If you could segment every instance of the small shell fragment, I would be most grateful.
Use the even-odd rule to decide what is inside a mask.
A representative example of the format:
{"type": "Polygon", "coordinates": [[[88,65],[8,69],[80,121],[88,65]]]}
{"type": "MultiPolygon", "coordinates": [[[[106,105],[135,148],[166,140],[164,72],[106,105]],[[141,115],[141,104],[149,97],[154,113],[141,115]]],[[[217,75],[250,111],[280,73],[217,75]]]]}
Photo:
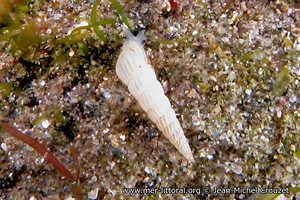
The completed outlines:
{"type": "Polygon", "coordinates": [[[130,92],[139,103],[139,104],[148,115],[151,120],[156,124],[159,129],[180,152],[190,161],[195,162],[190,148],[181,126],[169,101],[165,95],[162,86],[156,77],[155,73],[147,59],[142,43],[144,36],[144,31],[141,31],[136,37],[123,25],[123,30],[126,35],[127,39],[123,46],[122,51],[118,59],[116,67],[116,72],[121,81],[127,85],[130,92]]]}

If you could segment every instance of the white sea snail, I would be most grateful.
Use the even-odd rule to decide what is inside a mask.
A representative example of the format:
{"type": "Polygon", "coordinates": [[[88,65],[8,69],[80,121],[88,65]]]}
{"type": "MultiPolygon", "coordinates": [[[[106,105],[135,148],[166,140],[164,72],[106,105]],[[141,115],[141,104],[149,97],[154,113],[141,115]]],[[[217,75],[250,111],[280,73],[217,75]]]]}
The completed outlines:
{"type": "Polygon", "coordinates": [[[151,120],[156,124],[159,129],[179,151],[187,159],[192,162],[195,162],[189,145],[180,124],[168,99],[165,95],[162,87],[160,83],[157,79],[154,71],[148,61],[142,43],[144,36],[144,30],[139,33],[136,37],[123,25],[123,31],[128,39],[124,44],[116,65],[116,71],[117,75],[128,88],[130,92],[139,103],[139,104],[148,115],[151,120]]]}

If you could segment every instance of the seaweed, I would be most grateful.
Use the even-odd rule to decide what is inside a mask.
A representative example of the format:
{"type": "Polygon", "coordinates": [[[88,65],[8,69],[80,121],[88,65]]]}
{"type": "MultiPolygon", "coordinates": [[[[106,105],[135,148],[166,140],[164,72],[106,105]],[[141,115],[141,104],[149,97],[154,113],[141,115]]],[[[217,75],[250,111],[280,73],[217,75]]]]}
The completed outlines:
{"type": "Polygon", "coordinates": [[[203,6],[206,11],[206,17],[210,16],[209,15],[209,10],[205,3],[201,0],[198,0],[201,5],[203,6]]]}
{"type": "Polygon", "coordinates": [[[122,8],[119,3],[115,0],[110,0],[110,1],[115,8],[118,13],[120,16],[124,24],[128,27],[129,27],[129,23],[125,14],[122,8]]]}
{"type": "Polygon", "coordinates": [[[230,7],[231,5],[235,0],[229,0],[223,10],[221,14],[221,15],[225,14],[230,7]]]}
{"type": "Polygon", "coordinates": [[[14,82],[7,82],[3,83],[0,83],[0,96],[5,96],[9,95],[12,90],[13,90],[14,82]]]}
{"type": "Polygon", "coordinates": [[[50,39],[50,36],[44,36],[41,32],[45,25],[41,23],[37,17],[31,18],[33,17],[27,14],[35,7],[38,2],[29,2],[29,0],[18,1],[14,2],[12,1],[4,0],[0,2],[0,40],[5,41],[8,45],[3,50],[13,53],[16,58],[30,54],[30,50],[34,54],[37,48],[31,48],[35,45],[39,45],[46,40],[50,39]]]}
{"type": "MultiPolygon", "coordinates": [[[[99,28],[99,26],[105,25],[108,24],[112,24],[116,23],[116,20],[112,19],[108,19],[100,21],[94,21],[96,20],[92,18],[90,20],[76,16],[75,16],[72,15],[65,18],[73,18],[80,19],[89,23],[89,25],[85,26],[78,27],[74,29],[71,33],[71,34],[64,38],[56,40],[55,43],[56,44],[65,44],[68,46],[77,42],[86,36],[83,34],[81,34],[81,30],[93,28],[93,29],[98,37],[104,42],[106,42],[106,39],[103,34],[99,28]]],[[[91,18],[92,16],[94,17],[94,14],[91,14],[91,18]]]]}
{"type": "Polygon", "coordinates": [[[289,72],[289,70],[284,66],[282,66],[280,70],[275,79],[275,80],[273,88],[273,93],[277,96],[281,96],[286,90],[286,88],[290,79],[289,72]]]}
{"type": "Polygon", "coordinates": [[[50,108],[40,117],[39,117],[32,122],[32,125],[36,126],[47,120],[51,120],[51,119],[55,121],[55,122],[58,126],[62,126],[68,123],[68,119],[65,119],[62,112],[59,108],[60,107],[55,106],[50,108]]]}
{"type": "MultiPolygon", "coordinates": [[[[19,139],[33,148],[49,161],[57,170],[59,170],[62,175],[71,180],[74,181],[78,180],[79,176],[77,173],[75,177],[61,162],[60,163],[57,159],[46,147],[44,144],[42,144],[35,139],[28,135],[23,133],[7,123],[3,121],[2,122],[0,126],[3,129],[10,134],[15,137],[19,139]]],[[[77,163],[74,165],[78,166],[79,164],[78,159],[74,162],[77,163]]],[[[73,154],[76,155],[76,151],[74,154],[74,149],[72,149],[73,154]]]]}
{"type": "MultiPolygon", "coordinates": [[[[100,29],[99,26],[103,26],[109,24],[115,24],[117,20],[113,19],[106,19],[99,21],[97,21],[97,8],[100,3],[100,0],[96,0],[94,4],[93,5],[90,17],[90,19],[86,19],[78,16],[72,15],[63,18],[71,18],[78,19],[84,21],[88,23],[88,25],[75,28],[71,33],[70,35],[64,38],[55,41],[55,44],[65,44],[70,45],[79,41],[83,38],[86,36],[82,33],[81,35],[81,30],[89,29],[93,29],[93,30],[100,40],[104,42],[104,44],[107,40],[106,38],[100,29]]],[[[129,23],[125,14],[122,8],[118,2],[114,0],[110,0],[110,1],[117,12],[120,16],[123,23],[127,25],[129,28],[129,23]]]]}

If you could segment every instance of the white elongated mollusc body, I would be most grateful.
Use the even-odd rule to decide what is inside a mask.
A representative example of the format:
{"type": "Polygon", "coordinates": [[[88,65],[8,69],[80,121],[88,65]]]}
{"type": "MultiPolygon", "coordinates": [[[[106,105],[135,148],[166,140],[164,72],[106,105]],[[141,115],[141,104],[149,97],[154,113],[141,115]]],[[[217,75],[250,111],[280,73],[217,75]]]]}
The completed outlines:
{"type": "Polygon", "coordinates": [[[139,103],[139,104],[148,115],[152,121],[156,124],[159,129],[178,150],[183,155],[190,161],[195,162],[190,148],[181,126],[169,101],[165,95],[161,85],[157,79],[154,71],[148,61],[142,43],[144,35],[144,31],[140,32],[135,38],[127,28],[123,27],[124,31],[127,37],[127,40],[122,47],[122,51],[117,61],[116,70],[117,75],[128,88],[130,92],[139,103]]]}

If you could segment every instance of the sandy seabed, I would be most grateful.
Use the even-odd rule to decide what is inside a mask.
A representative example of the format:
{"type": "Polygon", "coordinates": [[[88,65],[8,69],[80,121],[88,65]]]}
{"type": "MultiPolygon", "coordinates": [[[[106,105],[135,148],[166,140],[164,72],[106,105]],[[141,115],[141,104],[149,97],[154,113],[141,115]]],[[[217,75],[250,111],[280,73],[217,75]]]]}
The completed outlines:
{"type": "MultiPolygon", "coordinates": [[[[235,1],[226,9],[227,1],[202,1],[184,1],[176,3],[172,1],[144,0],[118,1],[126,14],[134,34],[146,28],[145,51],[180,121],[193,153],[196,163],[189,163],[163,135],[150,120],[116,75],[114,68],[124,40],[119,16],[109,0],[103,0],[97,9],[97,20],[115,19],[118,23],[99,27],[108,41],[104,42],[99,39],[93,30],[81,30],[77,38],[61,42],[65,38],[77,27],[87,25],[83,19],[63,18],[72,15],[90,20],[93,1],[64,1],[28,2],[29,11],[22,15],[22,23],[19,31],[32,22],[37,27],[36,32],[47,39],[37,44],[23,47],[13,39],[0,42],[0,57],[1,83],[13,83],[11,92],[1,93],[0,110],[2,115],[10,119],[9,123],[21,131],[45,143],[57,158],[72,171],[74,167],[69,151],[71,143],[78,150],[80,161],[80,178],[77,184],[65,178],[49,163],[33,149],[19,140],[0,130],[0,199],[7,199],[176,199],[255,199],[262,193],[282,194],[277,199],[300,199],[300,194],[290,192],[291,187],[299,187],[300,149],[300,78],[300,1],[235,1]],[[63,123],[52,117],[58,113],[63,116],[63,123]],[[127,194],[138,192],[145,194],[127,194]]],[[[1,36],[10,34],[4,31],[1,36]]]]}

